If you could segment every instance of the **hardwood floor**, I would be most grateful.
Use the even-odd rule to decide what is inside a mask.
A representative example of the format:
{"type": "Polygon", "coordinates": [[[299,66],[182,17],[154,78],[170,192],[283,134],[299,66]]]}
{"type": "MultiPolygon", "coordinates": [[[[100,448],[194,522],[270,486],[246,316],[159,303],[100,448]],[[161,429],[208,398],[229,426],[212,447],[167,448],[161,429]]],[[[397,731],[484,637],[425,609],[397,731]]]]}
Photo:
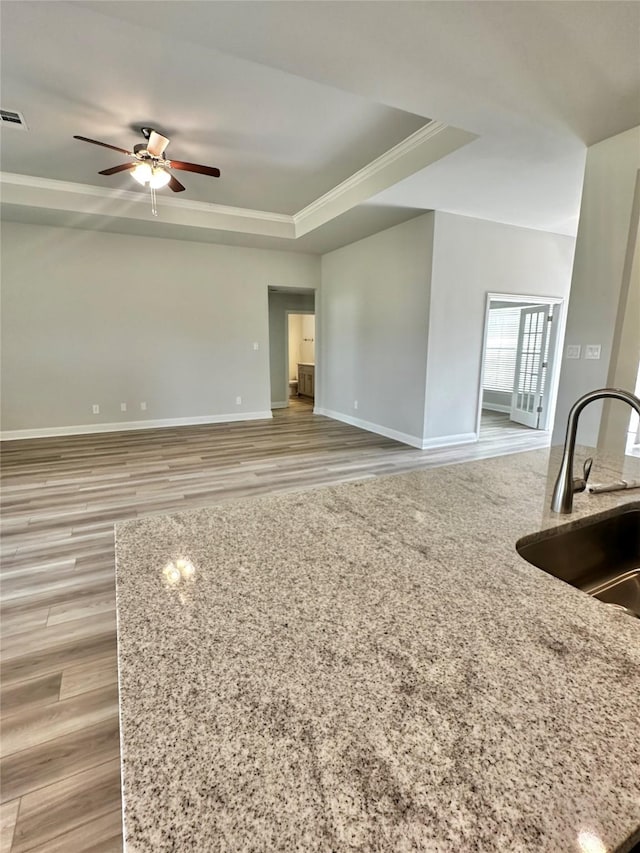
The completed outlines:
{"type": "Polygon", "coordinates": [[[477,444],[424,452],[311,413],[311,404],[295,400],[289,408],[274,411],[274,420],[10,442],[4,444],[2,458],[2,747],[0,763],[2,778],[2,819],[0,825],[0,853],[93,853],[122,850],[116,652],[113,523],[140,515],[195,508],[230,498],[305,488],[541,447],[549,442],[548,434],[519,428],[508,432],[488,426],[477,444]]]}
{"type": "Polygon", "coordinates": [[[515,422],[511,420],[509,414],[490,410],[483,409],[481,415],[480,434],[481,438],[488,438],[492,436],[506,438],[526,434],[532,435],[537,432],[540,435],[549,435],[546,432],[538,431],[530,427],[515,422]]]}

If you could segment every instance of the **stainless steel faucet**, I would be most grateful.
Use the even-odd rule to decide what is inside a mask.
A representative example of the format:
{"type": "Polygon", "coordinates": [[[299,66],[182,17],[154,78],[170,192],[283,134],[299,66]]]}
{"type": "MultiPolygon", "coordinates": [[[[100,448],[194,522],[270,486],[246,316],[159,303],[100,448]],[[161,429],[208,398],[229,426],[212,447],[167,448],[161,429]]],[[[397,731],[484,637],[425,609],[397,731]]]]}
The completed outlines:
{"type": "Polygon", "coordinates": [[[596,400],[606,398],[618,399],[627,403],[640,414],[640,399],[630,392],[620,389],[606,388],[592,391],[587,393],[578,399],[569,412],[562,460],[560,470],[554,488],[551,506],[552,511],[558,513],[571,513],[573,506],[573,496],[575,492],[580,492],[585,490],[593,460],[588,458],[584,463],[583,478],[573,479],[573,464],[578,422],[579,417],[583,409],[590,403],[596,400]]]}

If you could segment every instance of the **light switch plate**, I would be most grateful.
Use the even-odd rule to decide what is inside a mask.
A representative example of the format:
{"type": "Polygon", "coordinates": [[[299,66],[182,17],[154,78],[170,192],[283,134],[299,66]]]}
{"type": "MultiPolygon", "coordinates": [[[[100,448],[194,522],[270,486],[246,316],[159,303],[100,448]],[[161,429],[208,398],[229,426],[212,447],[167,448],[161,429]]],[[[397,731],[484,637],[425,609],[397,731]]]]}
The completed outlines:
{"type": "Polygon", "coordinates": [[[600,359],[601,353],[601,345],[585,345],[585,358],[595,360],[600,359]]]}
{"type": "Polygon", "coordinates": [[[568,345],[566,349],[566,359],[579,359],[581,356],[581,345],[568,345]]]}

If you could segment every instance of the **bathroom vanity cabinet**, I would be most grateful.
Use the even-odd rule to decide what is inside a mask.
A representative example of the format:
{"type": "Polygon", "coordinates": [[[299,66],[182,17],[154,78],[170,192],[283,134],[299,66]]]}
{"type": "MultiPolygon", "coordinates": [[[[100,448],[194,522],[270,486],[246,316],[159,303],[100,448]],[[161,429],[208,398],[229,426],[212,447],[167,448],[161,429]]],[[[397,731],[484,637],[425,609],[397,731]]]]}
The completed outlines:
{"type": "Polygon", "coordinates": [[[312,398],[316,395],[314,393],[315,375],[315,365],[308,363],[298,363],[298,395],[312,398]]]}

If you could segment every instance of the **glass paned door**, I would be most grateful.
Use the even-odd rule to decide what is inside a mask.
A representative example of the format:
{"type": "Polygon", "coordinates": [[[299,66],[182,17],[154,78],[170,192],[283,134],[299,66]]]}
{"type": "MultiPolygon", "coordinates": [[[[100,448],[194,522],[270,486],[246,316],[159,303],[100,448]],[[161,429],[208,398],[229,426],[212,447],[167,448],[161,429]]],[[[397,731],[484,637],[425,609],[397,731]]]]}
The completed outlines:
{"type": "Polygon", "coordinates": [[[516,358],[515,379],[512,396],[510,416],[511,420],[533,428],[539,428],[543,394],[548,366],[547,361],[551,311],[551,306],[544,304],[521,310],[516,358]]]}

